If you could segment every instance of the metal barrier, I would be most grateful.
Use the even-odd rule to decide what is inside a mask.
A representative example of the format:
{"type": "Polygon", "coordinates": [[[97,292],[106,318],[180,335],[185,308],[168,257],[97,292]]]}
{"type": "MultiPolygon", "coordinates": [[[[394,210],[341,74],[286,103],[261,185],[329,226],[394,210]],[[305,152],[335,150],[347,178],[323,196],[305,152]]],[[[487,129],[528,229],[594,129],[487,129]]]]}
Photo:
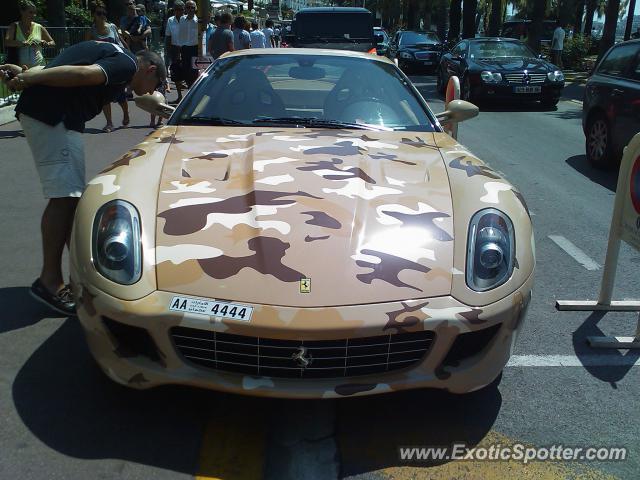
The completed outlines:
{"type": "MultiPolygon", "coordinates": [[[[90,27],[47,27],[47,30],[56,43],[55,47],[49,47],[43,48],[43,54],[46,60],[50,60],[59,54],[65,48],[85,40],[90,27]]],[[[152,33],[150,41],[150,49],[159,53],[163,51],[163,44],[160,27],[152,27],[152,33]]],[[[4,83],[0,82],[0,107],[13,102],[17,101],[17,95],[10,92],[4,83]]],[[[0,26],[0,64],[4,63],[5,53],[5,36],[9,26],[0,26]]]]}

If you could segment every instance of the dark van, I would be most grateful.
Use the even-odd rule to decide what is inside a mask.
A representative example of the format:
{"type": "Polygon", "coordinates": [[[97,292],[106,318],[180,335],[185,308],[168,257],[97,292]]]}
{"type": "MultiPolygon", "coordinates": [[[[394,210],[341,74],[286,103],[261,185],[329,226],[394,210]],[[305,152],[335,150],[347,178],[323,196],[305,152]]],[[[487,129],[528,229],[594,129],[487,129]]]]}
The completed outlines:
{"type": "Polygon", "coordinates": [[[293,47],[302,48],[324,48],[376,53],[376,39],[374,35],[374,19],[372,13],[364,8],[329,7],[304,8],[296,13],[292,26],[292,37],[293,47]]]}

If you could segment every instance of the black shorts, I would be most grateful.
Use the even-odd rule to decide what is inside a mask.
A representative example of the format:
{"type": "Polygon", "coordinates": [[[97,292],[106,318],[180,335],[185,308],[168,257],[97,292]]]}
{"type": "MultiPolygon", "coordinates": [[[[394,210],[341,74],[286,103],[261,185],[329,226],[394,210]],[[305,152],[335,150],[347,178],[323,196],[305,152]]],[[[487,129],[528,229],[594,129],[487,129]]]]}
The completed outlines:
{"type": "Polygon", "coordinates": [[[192,68],[191,64],[192,62],[192,58],[198,55],[198,46],[182,46],[180,49],[180,59],[179,63],[173,62],[171,68],[171,77],[174,82],[179,81],[184,81],[189,88],[194,83],[198,75],[198,70],[192,68]]]}

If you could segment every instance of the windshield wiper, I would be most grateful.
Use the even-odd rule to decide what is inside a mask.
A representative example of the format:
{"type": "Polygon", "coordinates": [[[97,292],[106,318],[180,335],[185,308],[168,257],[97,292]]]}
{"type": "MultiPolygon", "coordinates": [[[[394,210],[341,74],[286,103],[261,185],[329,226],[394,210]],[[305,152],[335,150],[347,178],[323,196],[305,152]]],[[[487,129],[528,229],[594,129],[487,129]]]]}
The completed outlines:
{"type": "Polygon", "coordinates": [[[384,131],[389,131],[394,129],[376,125],[357,123],[343,122],[334,120],[315,118],[317,117],[261,117],[253,120],[253,123],[267,123],[291,125],[297,125],[303,127],[317,127],[339,129],[343,128],[352,129],[356,129],[384,131]]]}
{"type": "Polygon", "coordinates": [[[214,116],[205,116],[197,115],[195,116],[188,117],[180,120],[181,123],[192,124],[219,125],[240,125],[245,126],[250,124],[243,122],[227,118],[214,116]]]}

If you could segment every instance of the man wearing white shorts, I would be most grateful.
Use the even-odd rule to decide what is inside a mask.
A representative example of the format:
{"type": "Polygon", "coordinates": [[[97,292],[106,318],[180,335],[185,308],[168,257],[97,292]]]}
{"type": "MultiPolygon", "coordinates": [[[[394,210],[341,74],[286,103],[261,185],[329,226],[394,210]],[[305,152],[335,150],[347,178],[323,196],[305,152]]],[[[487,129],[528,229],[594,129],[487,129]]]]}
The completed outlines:
{"type": "Polygon", "coordinates": [[[12,90],[23,90],[16,108],[16,115],[21,123],[38,171],[44,195],[48,202],[42,217],[41,225],[43,256],[43,266],[40,276],[31,287],[31,295],[58,312],[68,315],[75,315],[75,304],[69,288],[64,284],[61,265],[64,246],[69,243],[75,209],[85,187],[85,170],[82,134],[86,122],[98,115],[104,105],[114,100],[127,84],[139,95],[153,92],[159,83],[166,79],[166,71],[163,60],[154,53],[143,51],[135,55],[112,43],[89,41],[67,48],[46,67],[26,70],[11,64],[0,65],[0,77],[12,90]]]}

